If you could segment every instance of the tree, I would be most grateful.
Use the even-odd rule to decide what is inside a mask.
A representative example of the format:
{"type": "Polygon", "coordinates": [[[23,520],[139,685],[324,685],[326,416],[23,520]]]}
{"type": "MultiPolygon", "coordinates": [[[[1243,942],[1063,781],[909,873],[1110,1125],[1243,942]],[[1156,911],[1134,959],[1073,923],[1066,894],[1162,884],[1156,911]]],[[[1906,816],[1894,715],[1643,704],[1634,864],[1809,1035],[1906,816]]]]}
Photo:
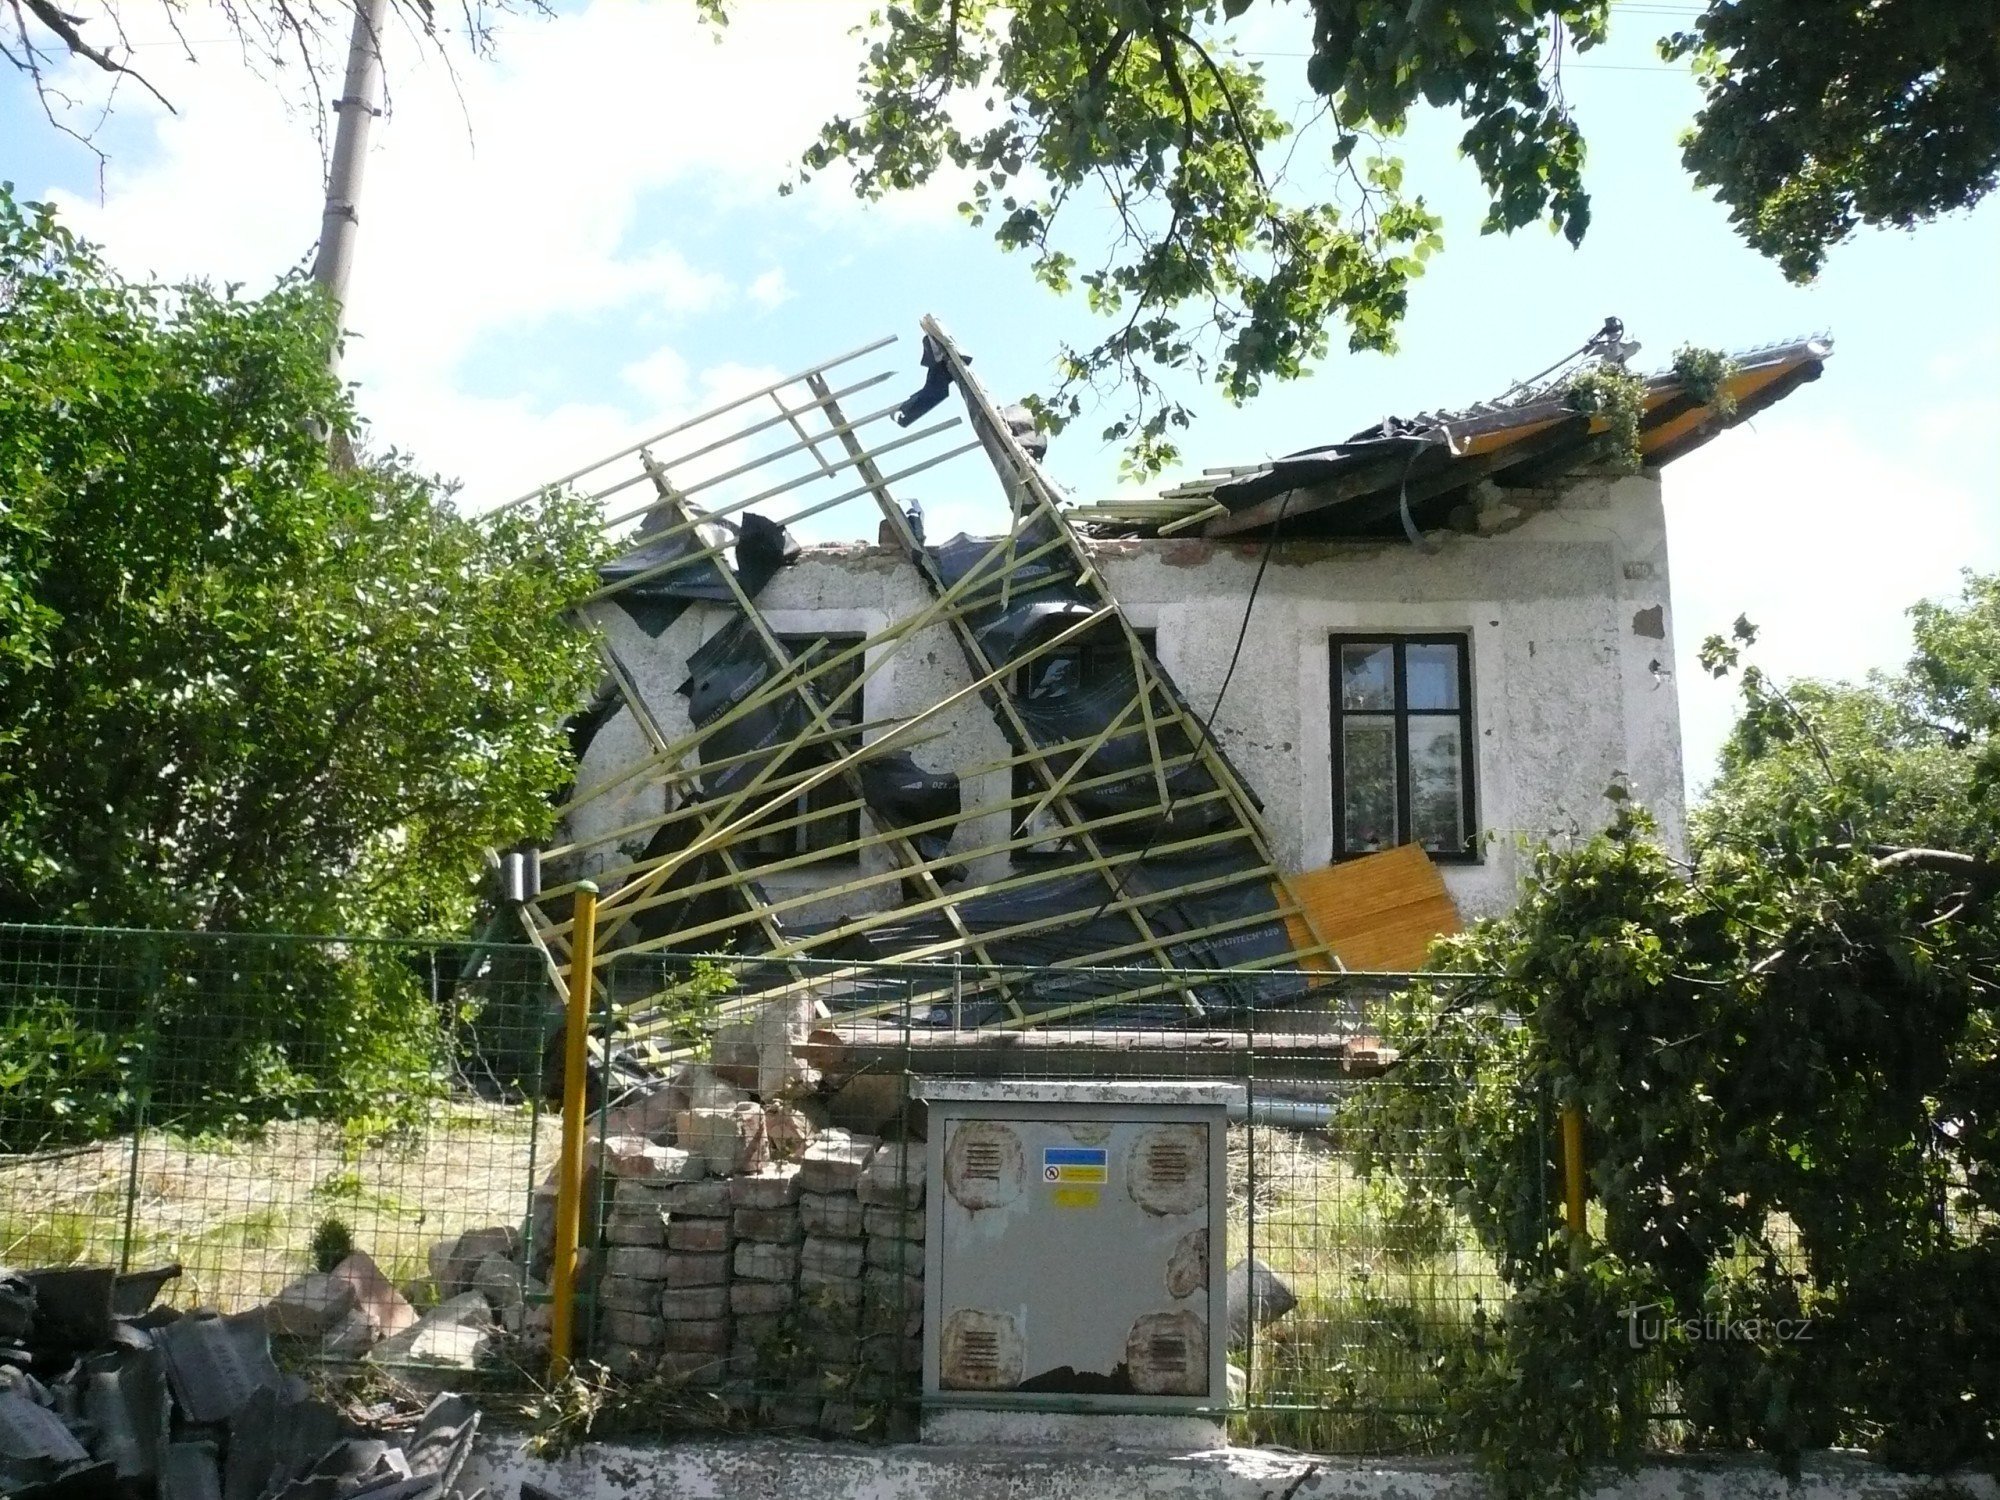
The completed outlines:
{"type": "Polygon", "coordinates": [[[1432,1210],[1462,1212],[1509,1282],[1513,1296],[1470,1347],[1443,1354],[1464,1436],[1484,1449],[1505,1489],[1522,1495],[1575,1487],[1590,1465],[1635,1454],[1651,1403],[1668,1390],[1698,1444],[1765,1447],[1793,1465],[1803,1449],[1844,1443],[1927,1470],[1994,1461],[2000,1420],[2000,1026],[2000,737],[2000,579],[1970,577],[1958,604],[1916,608],[1916,653],[1904,671],[1859,685],[1776,684],[1741,661],[1752,627],[1704,648],[1713,671],[1742,671],[1745,708],[1694,828],[1691,863],[1671,860],[1639,811],[1622,810],[1610,832],[1573,849],[1539,851],[1518,910],[1447,943],[1440,965],[1486,975],[1479,1002],[1420,985],[1389,1019],[1402,1077],[1360,1100],[1346,1122],[1369,1170],[1395,1174],[1432,1210]],[[1549,1120],[1565,1104],[1582,1110],[1596,1220],[1589,1246],[1566,1244],[1547,1211],[1560,1178],[1549,1120]],[[1689,1336],[1688,1318],[1721,1320],[1729,1335],[1689,1336]],[[1630,1336],[1640,1313],[1661,1336],[1630,1336]]]}
{"type": "Polygon", "coordinates": [[[350,469],[330,465],[324,433],[356,433],[350,397],[326,368],[332,315],[316,288],[290,277],[267,296],[123,281],[41,207],[0,192],[0,795],[0,918],[203,929],[455,935],[468,918],[487,849],[546,832],[552,793],[570,776],[561,720],[594,680],[589,646],[564,615],[593,584],[597,533],[588,507],[553,497],[486,524],[461,517],[436,485],[394,454],[350,469]]]}
{"type": "MultiPolygon", "coordinates": [[[[1134,465],[1149,472],[1175,457],[1170,434],[1188,414],[1158,383],[1158,368],[1213,374],[1232,401],[1252,396],[1266,378],[1288,379],[1325,354],[1335,325],[1352,349],[1389,349],[1423,261],[1441,245],[1439,219],[1404,187],[1402,165],[1385,147],[1419,106],[1456,110],[1467,124],[1460,143],[1490,195],[1487,232],[1545,221],[1576,243],[1590,224],[1583,136],[1564,103],[1562,59],[1606,38],[1611,0],[1313,1],[1298,24],[1317,115],[1302,128],[1272,107],[1266,66],[1226,40],[1227,26],[1284,9],[1250,0],[905,0],[875,14],[856,113],[830,121],[804,159],[808,172],[851,164],[856,191],[870,197],[922,185],[948,164],[978,174],[963,211],[1009,248],[1029,251],[1037,278],[1057,292],[1081,285],[1091,306],[1116,322],[1093,347],[1064,351],[1060,385],[1042,408],[1054,426],[1078,414],[1082,389],[1108,380],[1131,383],[1134,407],[1106,436],[1131,440],[1134,465]],[[1118,228],[1109,250],[1083,270],[1056,231],[1083,196],[1108,201],[1118,228]]],[[[1984,0],[1895,0],[1870,6],[1814,0],[1713,0],[1689,29],[1662,40],[1664,55],[1691,61],[1705,96],[1683,148],[1686,166],[1727,205],[1744,238],[1799,280],[1859,224],[1910,225],[1980,200],[2000,171],[2000,12],[1984,0]]]]}

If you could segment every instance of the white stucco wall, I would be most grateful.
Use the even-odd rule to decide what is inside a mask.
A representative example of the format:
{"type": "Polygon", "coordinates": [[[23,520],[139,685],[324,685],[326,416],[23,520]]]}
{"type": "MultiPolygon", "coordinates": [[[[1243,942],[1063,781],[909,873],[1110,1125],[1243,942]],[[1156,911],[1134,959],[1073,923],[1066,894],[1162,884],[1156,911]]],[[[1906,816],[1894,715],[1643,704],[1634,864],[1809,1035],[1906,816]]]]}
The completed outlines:
{"type": "MultiPolygon", "coordinates": [[[[1446,880],[1467,917],[1492,912],[1511,902],[1524,842],[1574,836],[1601,826],[1611,811],[1603,792],[1616,778],[1652,809],[1673,846],[1683,841],[1682,775],[1666,539],[1657,478],[1579,479],[1498,535],[1439,534],[1428,552],[1403,543],[1282,543],[1274,552],[1214,731],[1263,803],[1281,864],[1296,870],[1326,863],[1332,848],[1329,639],[1334,633],[1463,631],[1471,638],[1477,823],[1487,836],[1479,863],[1446,867],[1446,880]]],[[[1208,714],[1222,685],[1263,545],[1166,539],[1094,543],[1102,574],[1134,625],[1157,629],[1159,657],[1198,713],[1208,714]]],[[[882,547],[858,546],[811,550],[764,589],[758,602],[777,632],[870,632],[925,609],[932,600],[911,565],[882,547]]],[[[688,728],[681,683],[688,651],[727,622],[725,610],[698,606],[652,641],[617,608],[599,606],[599,616],[669,739],[688,728]]],[[[870,721],[914,714],[971,681],[954,638],[936,625],[871,655],[864,714],[870,721]]],[[[973,698],[931,722],[913,754],[924,766],[968,773],[1008,755],[986,709],[973,698]]],[[[623,713],[594,740],[579,780],[584,788],[624,767],[647,746],[637,726],[623,713]]],[[[660,806],[657,791],[600,800],[576,816],[574,834],[589,841],[660,806]]],[[[802,900],[787,916],[827,915],[804,898],[828,877],[796,873],[768,883],[778,900],[802,900]]],[[[1003,817],[970,817],[953,844],[960,853],[1005,838],[1003,817]]],[[[1006,770],[966,776],[968,810],[1007,796],[1006,770]]],[[[971,860],[975,880],[1005,874],[1004,855],[971,860]]],[[[607,846],[592,856],[597,869],[625,858],[607,846]]]]}

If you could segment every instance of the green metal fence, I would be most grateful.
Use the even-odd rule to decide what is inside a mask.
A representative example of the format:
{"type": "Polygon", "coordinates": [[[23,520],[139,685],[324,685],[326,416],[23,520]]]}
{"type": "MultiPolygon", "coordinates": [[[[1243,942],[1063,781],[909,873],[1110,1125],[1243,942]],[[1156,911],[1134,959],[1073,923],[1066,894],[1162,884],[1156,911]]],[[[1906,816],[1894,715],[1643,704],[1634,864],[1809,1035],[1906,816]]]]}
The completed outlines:
{"type": "MultiPolygon", "coordinates": [[[[1501,1291],[1491,1264],[1452,1216],[1414,1215],[1396,1185],[1359,1174],[1342,1132],[1355,1102],[1403,1084],[1373,1040],[1373,1009],[1399,982],[1384,976],[1169,975],[1160,1006],[1027,1033],[997,1024],[978,996],[1091,985],[1089,972],[798,964],[794,1012],[738,1007],[732,996],[771,985],[756,959],[649,956],[606,961],[593,1008],[581,1354],[615,1368],[653,1416],[873,1435],[906,1433],[917,1405],[922,1254],[921,1152],[886,1152],[894,1171],[864,1191],[854,1180],[873,1146],[922,1139],[921,1079],[1221,1078],[1241,1085],[1243,1104],[1229,1130],[1228,1262],[1264,1290],[1236,1313],[1229,1358],[1240,1379],[1231,1401],[1250,1434],[1338,1452],[1423,1451],[1441,1439],[1437,1362],[1501,1291]],[[722,1106],[755,1114],[752,1145],[710,1142],[713,1163],[686,1182],[687,1112],[722,1106]],[[716,1176],[739,1145],[754,1162],[803,1163],[797,1185],[729,1189],[716,1176]],[[1310,1004],[1265,1005],[1305,984],[1310,1004]]],[[[469,1356],[461,1384],[529,1389],[542,1377],[557,1151],[561,1004],[545,957],[527,947],[0,926],[0,1265],[180,1266],[162,1300],[234,1311],[261,1305],[358,1252],[410,1308],[358,1337],[341,1299],[331,1322],[307,1305],[273,1313],[292,1359],[384,1367],[440,1356],[396,1341],[410,1317],[458,1304],[469,1332],[441,1357],[469,1356]]]]}

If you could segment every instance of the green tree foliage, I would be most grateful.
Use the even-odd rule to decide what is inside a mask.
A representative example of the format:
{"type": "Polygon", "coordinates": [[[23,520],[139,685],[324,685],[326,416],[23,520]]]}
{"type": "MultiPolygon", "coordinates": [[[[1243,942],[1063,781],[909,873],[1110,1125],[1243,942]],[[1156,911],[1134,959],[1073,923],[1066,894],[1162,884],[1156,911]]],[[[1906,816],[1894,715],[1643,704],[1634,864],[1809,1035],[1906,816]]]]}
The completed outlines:
{"type": "MultiPolygon", "coordinates": [[[[1113,380],[1131,384],[1134,410],[1107,429],[1143,471],[1168,463],[1187,413],[1157,382],[1160,367],[1213,375],[1235,401],[1325,355],[1334,328],[1353,349],[1391,349],[1413,279],[1441,242],[1439,224],[1385,145],[1420,107],[1455,111],[1465,123],[1459,144],[1490,195],[1483,230],[1511,230],[1542,220],[1576,243],[1590,224],[1583,136],[1562,94],[1562,58],[1601,44],[1615,12],[1608,0],[1483,0],[1447,5],[1401,0],[1318,0],[1297,9],[1267,0],[904,0],[874,14],[855,112],[829,121],[804,159],[808,172],[848,165],[866,197],[920,186],[947,165],[976,173],[964,212],[1006,247],[1031,253],[1037,278],[1057,292],[1077,286],[1114,327],[1092,347],[1063,351],[1060,386],[1043,404],[1052,425],[1077,415],[1083,390],[1113,380]],[[1267,37],[1295,25],[1305,81],[1322,110],[1302,123],[1274,109],[1266,63],[1231,41],[1231,26],[1268,18],[1267,37]],[[1111,205],[1110,247],[1080,271],[1073,246],[1104,241],[1093,222],[1078,240],[1056,234],[1080,198],[1111,205]]],[[[1713,0],[1688,30],[1661,41],[1668,58],[1689,58],[1706,96],[1683,148],[1687,167],[1726,204],[1748,241],[1802,279],[1859,223],[1908,225],[1980,199],[2000,169],[2000,12],[1984,0],[1899,0],[1870,6],[1810,0],[1713,0]]]]}
{"type": "Polygon", "coordinates": [[[487,524],[469,520],[400,457],[340,470],[327,461],[326,431],[354,432],[351,401],[327,367],[331,319],[313,287],[290,279],[266,297],[123,281],[39,207],[0,198],[0,605],[9,620],[0,657],[0,794],[8,840],[0,852],[0,917],[227,930],[458,933],[467,917],[486,848],[546,832],[549,796],[569,775],[560,718],[586,691],[594,673],[587,643],[563,622],[567,607],[591,587],[596,533],[587,508],[555,498],[487,524]]]}
{"type": "Polygon", "coordinates": [[[1838,1443],[1871,1447],[1895,1462],[1935,1469],[2000,1458],[2000,1020],[1995,705],[2000,699],[2000,579],[1972,577],[1960,602],[1916,609],[1916,654],[1905,671],[1857,685],[1776,684],[1740,659],[1753,628],[1704,649],[1714,672],[1741,671],[1745,708],[1694,828],[1691,864],[1667,856],[1642,811],[1623,809],[1606,835],[1534,856],[1519,909],[1448,942],[1441,966],[1489,976],[1478,1003],[1422,985],[1403,999],[1389,1025],[1409,1087],[1372,1091],[1350,1119],[1369,1168],[1396,1173],[1464,1213],[1516,1292],[1449,1372],[1464,1430],[1515,1495],[1577,1486],[1588,1466],[1635,1454],[1647,1401],[1669,1392],[1700,1444],[1765,1447],[1790,1465],[1804,1449],[1838,1443]],[[1582,1107],[1596,1220],[1588,1249],[1565,1243],[1550,1207],[1561,1199],[1552,1117],[1567,1103],[1582,1107]],[[1736,1337],[1691,1337],[1679,1319],[1730,1320],[1736,1337]],[[1628,1337],[1632,1308],[1665,1332],[1657,1343],[1628,1337]]]}
{"type": "MultiPolygon", "coordinates": [[[[561,721],[594,679],[590,648],[564,615],[593,582],[597,530],[589,508],[559,497],[476,523],[400,457],[336,468],[326,436],[356,432],[350,397],[327,368],[333,318],[315,287],[288,279],[267,296],[124,281],[41,207],[0,192],[0,919],[193,930],[461,936],[474,908],[487,848],[546,833],[552,794],[571,774],[561,721]]],[[[99,1133],[125,1117],[120,1088],[150,1075],[156,1109],[193,1128],[303,1110],[361,1120],[416,1104],[451,1029],[431,987],[395,945],[102,937],[12,934],[0,983],[0,1105],[11,1143],[99,1133]]]]}

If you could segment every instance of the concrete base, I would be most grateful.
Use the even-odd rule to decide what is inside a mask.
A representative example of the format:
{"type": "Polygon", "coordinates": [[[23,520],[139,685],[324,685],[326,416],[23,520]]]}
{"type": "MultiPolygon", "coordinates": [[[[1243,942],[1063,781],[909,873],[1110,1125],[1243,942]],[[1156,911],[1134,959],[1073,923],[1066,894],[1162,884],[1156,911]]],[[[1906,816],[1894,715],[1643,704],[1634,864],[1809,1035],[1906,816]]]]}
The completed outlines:
{"type": "Polygon", "coordinates": [[[1015,1449],[1118,1451],[1134,1450],[1191,1452],[1206,1451],[1224,1446],[1222,1423],[1202,1417],[1140,1414],[1080,1414],[938,1408],[924,1413],[921,1434],[925,1445],[967,1448],[997,1447],[1015,1449]]]}
{"type": "MultiPolygon", "coordinates": [[[[459,1485],[467,1491],[483,1486],[495,1497],[514,1497],[525,1479],[566,1500],[986,1500],[1274,1500],[1487,1500],[1487,1486],[1463,1463],[1318,1458],[1281,1451],[1220,1448],[1175,1452],[1021,1449],[916,1445],[874,1447],[775,1439],[691,1440],[665,1445],[590,1444],[550,1463],[526,1457],[516,1436],[495,1434],[478,1441],[459,1485]]],[[[1917,1500],[1938,1493],[1935,1480],[1888,1472],[1855,1458],[1833,1455],[1807,1461],[1800,1484],[1792,1485],[1767,1462],[1735,1458],[1654,1463],[1628,1475],[1608,1475],[1588,1500],[1917,1500]]],[[[1987,1476],[1969,1476],[1956,1481],[1967,1500],[2000,1500],[2000,1486],[1987,1476]]]]}

